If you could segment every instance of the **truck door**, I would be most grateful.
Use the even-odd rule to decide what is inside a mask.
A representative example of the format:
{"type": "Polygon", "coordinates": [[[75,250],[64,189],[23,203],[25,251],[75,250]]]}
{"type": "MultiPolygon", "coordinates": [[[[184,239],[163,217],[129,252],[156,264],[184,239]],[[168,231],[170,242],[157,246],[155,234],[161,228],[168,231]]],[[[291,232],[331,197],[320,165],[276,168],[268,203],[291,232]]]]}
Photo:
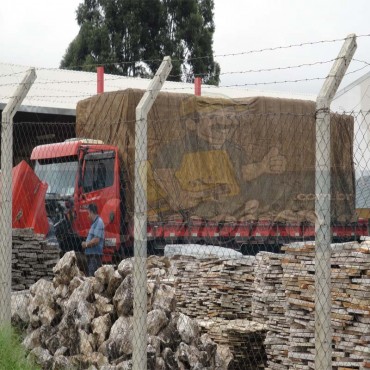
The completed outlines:
{"type": "Polygon", "coordinates": [[[120,206],[118,166],[117,159],[117,153],[113,150],[100,150],[93,152],[88,152],[84,157],[82,163],[81,179],[79,182],[80,187],[79,206],[79,223],[80,233],[83,237],[87,236],[90,227],[90,223],[87,216],[87,205],[93,203],[97,205],[99,214],[103,219],[105,227],[105,241],[104,254],[112,254],[116,248],[120,243],[120,206]]]}

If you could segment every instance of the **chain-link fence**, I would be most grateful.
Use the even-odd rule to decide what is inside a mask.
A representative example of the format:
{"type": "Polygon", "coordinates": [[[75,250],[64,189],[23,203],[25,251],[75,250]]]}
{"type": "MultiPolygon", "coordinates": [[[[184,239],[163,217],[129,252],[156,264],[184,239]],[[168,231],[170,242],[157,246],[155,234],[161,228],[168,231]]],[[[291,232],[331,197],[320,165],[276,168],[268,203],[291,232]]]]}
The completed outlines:
{"type": "Polygon", "coordinates": [[[329,135],[320,147],[328,150],[330,161],[323,162],[330,170],[329,200],[326,204],[330,219],[329,230],[329,292],[324,296],[324,282],[317,281],[317,247],[315,243],[315,226],[323,224],[315,202],[318,198],[318,157],[317,106],[311,101],[259,97],[236,99],[198,97],[182,94],[160,93],[156,99],[141,133],[147,137],[146,154],[137,162],[138,128],[135,110],[145,92],[136,89],[98,95],[78,103],[75,122],[54,123],[14,121],[12,249],[11,261],[12,277],[12,323],[24,331],[23,345],[43,368],[64,369],[76,368],[131,369],[143,346],[145,357],[141,362],[147,369],[294,369],[327,368],[318,362],[320,322],[332,338],[321,346],[332,349],[331,366],[335,369],[367,369],[370,365],[370,249],[368,244],[369,174],[367,143],[369,117],[366,111],[330,114],[329,135]],[[330,321],[318,321],[318,302],[330,302],[330,321]],[[147,249],[137,253],[138,242],[147,249]]]}

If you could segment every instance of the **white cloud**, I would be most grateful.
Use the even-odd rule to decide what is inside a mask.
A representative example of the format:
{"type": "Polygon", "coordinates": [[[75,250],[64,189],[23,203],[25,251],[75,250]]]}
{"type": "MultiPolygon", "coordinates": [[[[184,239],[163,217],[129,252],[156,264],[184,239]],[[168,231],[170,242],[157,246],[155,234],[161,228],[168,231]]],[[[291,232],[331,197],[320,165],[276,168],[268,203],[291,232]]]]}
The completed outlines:
{"type": "Polygon", "coordinates": [[[0,30],[2,37],[2,46],[0,49],[0,61],[9,63],[29,65],[40,67],[58,67],[64,53],[69,44],[77,34],[79,29],[75,17],[75,12],[80,1],[76,0],[35,0],[31,1],[25,0],[13,0],[4,2],[2,6],[0,17],[0,30]]]}
{"type": "MultiPolygon", "coordinates": [[[[224,54],[311,42],[323,40],[341,39],[352,33],[359,35],[369,34],[368,17],[370,13],[370,2],[363,0],[352,1],[346,0],[337,1],[331,0],[322,1],[318,0],[303,1],[289,0],[266,0],[254,1],[232,0],[227,1],[216,0],[215,15],[216,30],[214,40],[215,54],[224,54]]],[[[330,60],[337,56],[343,42],[335,42],[260,53],[250,54],[234,57],[218,57],[223,72],[242,70],[274,68],[330,60]]],[[[331,63],[310,67],[281,71],[257,73],[251,73],[240,75],[227,75],[222,77],[222,84],[226,85],[235,84],[243,84],[316,78],[325,77],[331,69],[331,63]]],[[[265,85],[259,85],[259,88],[271,90],[300,91],[317,93],[322,84],[321,80],[308,82],[265,85]]],[[[370,37],[358,38],[358,48],[354,58],[368,60],[370,49],[370,37]]],[[[349,76],[343,81],[342,86],[366,72],[368,69],[349,76]]],[[[356,69],[364,65],[358,62],[353,62],[349,70],[356,69]]]]}

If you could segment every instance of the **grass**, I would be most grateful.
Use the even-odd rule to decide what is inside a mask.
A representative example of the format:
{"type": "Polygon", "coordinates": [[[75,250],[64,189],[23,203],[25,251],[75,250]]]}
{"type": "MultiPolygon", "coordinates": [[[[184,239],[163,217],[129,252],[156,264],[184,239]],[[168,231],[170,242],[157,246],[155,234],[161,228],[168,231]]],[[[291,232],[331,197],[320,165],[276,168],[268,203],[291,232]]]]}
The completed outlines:
{"type": "Polygon", "coordinates": [[[22,347],[21,342],[21,338],[17,332],[14,329],[2,328],[0,330],[0,370],[40,370],[40,367],[26,359],[27,354],[26,350],[22,347]]]}

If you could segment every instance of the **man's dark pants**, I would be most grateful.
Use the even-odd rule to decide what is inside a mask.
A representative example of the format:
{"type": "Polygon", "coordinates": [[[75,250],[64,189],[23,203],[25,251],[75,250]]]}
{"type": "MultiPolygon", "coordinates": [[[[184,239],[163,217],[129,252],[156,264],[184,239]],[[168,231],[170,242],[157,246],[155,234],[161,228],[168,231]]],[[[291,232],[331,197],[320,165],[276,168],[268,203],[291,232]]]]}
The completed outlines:
{"type": "Polygon", "coordinates": [[[97,269],[102,266],[102,257],[101,255],[93,254],[88,254],[87,256],[86,254],[87,260],[87,275],[90,276],[94,276],[94,274],[97,269]]]}

